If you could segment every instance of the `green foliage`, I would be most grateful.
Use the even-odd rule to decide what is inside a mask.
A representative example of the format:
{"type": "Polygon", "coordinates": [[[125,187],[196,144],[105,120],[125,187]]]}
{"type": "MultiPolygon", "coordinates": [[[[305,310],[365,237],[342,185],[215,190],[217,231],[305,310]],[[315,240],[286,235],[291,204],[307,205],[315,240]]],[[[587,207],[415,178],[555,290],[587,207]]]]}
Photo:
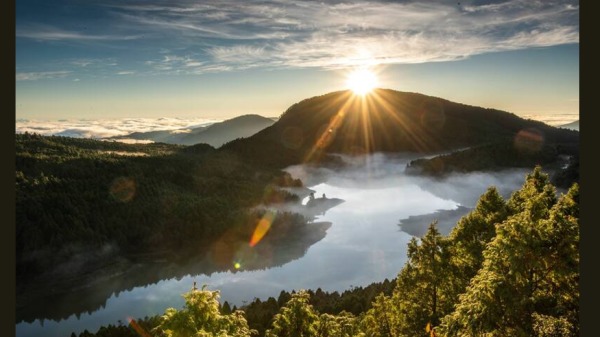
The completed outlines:
{"type": "Polygon", "coordinates": [[[367,337],[397,336],[397,328],[399,324],[400,316],[396,307],[392,303],[391,297],[380,294],[375,299],[372,305],[372,308],[367,311],[360,324],[361,330],[367,337]]]}
{"type": "Polygon", "coordinates": [[[423,332],[424,327],[429,323],[435,326],[439,324],[440,318],[450,311],[454,303],[452,295],[453,283],[452,270],[450,266],[450,257],[449,242],[439,234],[434,222],[430,226],[426,234],[419,243],[414,237],[408,245],[408,261],[397,277],[397,285],[391,300],[392,307],[397,316],[394,329],[399,336],[413,336],[423,332]]]}
{"type": "Polygon", "coordinates": [[[326,314],[321,314],[316,325],[316,337],[351,337],[356,336],[359,332],[358,320],[351,313],[343,312],[338,315],[326,314]]]}
{"type": "Polygon", "coordinates": [[[194,288],[189,292],[184,294],[185,302],[184,308],[180,310],[172,308],[167,309],[162,317],[161,323],[153,330],[160,335],[168,337],[188,337],[192,336],[203,337],[249,337],[257,332],[249,328],[243,312],[238,310],[230,314],[221,314],[219,307],[219,292],[206,290],[204,288],[200,290],[194,288]]]}
{"type": "Polygon", "coordinates": [[[527,178],[524,186],[511,197],[507,204],[514,214],[498,226],[496,236],[485,249],[483,266],[471,281],[465,293],[461,295],[453,313],[443,319],[443,329],[447,336],[479,336],[483,335],[498,336],[531,336],[570,328],[569,334],[578,335],[578,267],[579,257],[577,248],[579,240],[578,213],[578,185],[574,186],[556,202],[554,187],[549,184],[547,175],[542,174],[538,167],[527,178]]]}
{"type": "Polygon", "coordinates": [[[453,229],[449,236],[451,255],[451,264],[454,269],[454,279],[456,287],[454,296],[456,296],[464,291],[470,280],[482,266],[483,260],[483,252],[486,246],[496,236],[496,225],[505,220],[508,215],[508,210],[506,204],[495,187],[489,187],[487,191],[480,197],[474,210],[459,220],[457,224],[453,229]]]}
{"type": "Polygon", "coordinates": [[[533,328],[535,337],[565,337],[578,336],[573,334],[574,328],[572,323],[564,317],[557,317],[542,315],[535,313],[532,315],[533,319],[533,328]]]}
{"type": "MultiPolygon", "coordinates": [[[[372,305],[375,305],[375,298],[380,295],[390,296],[395,286],[395,280],[390,281],[386,279],[382,282],[373,283],[365,287],[354,287],[340,293],[336,291],[332,292],[325,292],[320,289],[307,291],[310,296],[309,303],[313,306],[314,310],[324,314],[330,314],[336,317],[345,313],[357,316],[370,309],[372,305]]],[[[257,330],[262,337],[266,330],[270,328],[272,319],[285,304],[290,300],[292,295],[282,290],[277,300],[272,297],[263,302],[258,298],[243,308],[246,313],[247,320],[250,327],[257,330]]]]}
{"type": "Polygon", "coordinates": [[[274,316],[272,324],[273,328],[266,331],[266,337],[310,337],[317,336],[317,327],[319,323],[319,318],[317,314],[309,303],[310,296],[307,291],[302,290],[294,294],[284,307],[282,307],[279,313],[274,316]]]}

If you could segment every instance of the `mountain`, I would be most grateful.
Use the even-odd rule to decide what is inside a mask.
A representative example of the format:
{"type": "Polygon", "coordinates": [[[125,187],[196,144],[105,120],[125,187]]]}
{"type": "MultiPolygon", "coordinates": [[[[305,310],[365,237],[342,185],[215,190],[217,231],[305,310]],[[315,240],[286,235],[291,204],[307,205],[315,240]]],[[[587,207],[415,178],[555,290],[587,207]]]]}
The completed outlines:
{"type": "Polygon", "coordinates": [[[502,142],[509,142],[518,148],[559,147],[558,154],[578,146],[579,138],[578,132],[552,127],[538,121],[524,119],[508,112],[471,106],[417,93],[403,92],[386,89],[378,89],[365,97],[357,96],[349,91],[339,91],[301,101],[288,108],[275,124],[246,139],[233,141],[221,149],[236,152],[246,160],[279,167],[306,162],[320,162],[331,159],[330,153],[357,154],[380,152],[410,152],[431,154],[502,142]]]}
{"type": "MultiPolygon", "coordinates": [[[[125,139],[146,140],[150,140],[154,142],[160,142],[170,144],[181,144],[180,139],[184,133],[179,130],[160,130],[156,131],[140,132],[136,132],[123,136],[112,137],[109,139],[125,139]]],[[[200,127],[196,128],[193,128],[191,132],[199,133],[205,130],[208,127],[200,127]]]]}
{"type": "Polygon", "coordinates": [[[237,117],[205,127],[194,128],[189,132],[184,132],[169,130],[165,130],[146,132],[137,132],[124,136],[120,136],[112,139],[124,139],[128,138],[140,140],[151,140],[155,142],[162,142],[170,144],[191,145],[201,143],[205,143],[214,147],[218,147],[234,139],[248,137],[273,124],[273,119],[251,114],[237,117]]]}
{"type": "Polygon", "coordinates": [[[215,147],[219,147],[225,143],[235,139],[249,137],[274,123],[273,119],[257,115],[243,115],[218,123],[213,124],[204,129],[196,131],[196,130],[186,134],[181,134],[179,144],[187,145],[191,145],[199,143],[204,143],[209,144],[215,147]]]}
{"type": "Polygon", "coordinates": [[[563,128],[579,131],[579,120],[566,124],[558,126],[561,128],[563,128]]]}

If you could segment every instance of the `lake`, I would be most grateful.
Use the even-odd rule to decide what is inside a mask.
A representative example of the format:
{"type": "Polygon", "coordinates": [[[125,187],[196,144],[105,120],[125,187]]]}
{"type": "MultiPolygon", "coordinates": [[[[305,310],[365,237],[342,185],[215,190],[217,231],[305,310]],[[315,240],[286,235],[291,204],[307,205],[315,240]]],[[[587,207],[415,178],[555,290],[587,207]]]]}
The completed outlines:
{"type": "MultiPolygon", "coordinates": [[[[317,197],[339,198],[345,201],[317,217],[316,221],[332,223],[324,237],[306,249],[302,256],[277,267],[249,271],[244,269],[243,260],[236,271],[203,274],[194,269],[188,274],[165,278],[157,282],[123,291],[113,291],[100,308],[92,312],[77,313],[58,321],[40,317],[31,323],[21,322],[16,325],[16,335],[20,337],[39,336],[68,336],[73,332],[78,334],[85,329],[94,333],[101,325],[127,323],[127,319],[161,314],[169,307],[180,308],[184,302],[181,294],[190,290],[194,282],[200,285],[206,284],[210,290],[221,290],[221,300],[239,306],[256,298],[266,299],[270,296],[277,298],[281,290],[315,289],[320,288],[326,291],[342,291],[355,286],[363,286],[395,277],[406,262],[407,244],[412,236],[400,230],[399,221],[408,217],[430,214],[440,210],[455,210],[460,206],[473,207],[477,199],[489,185],[496,185],[505,197],[523,183],[526,170],[512,170],[489,174],[484,173],[457,175],[441,180],[405,175],[404,170],[407,162],[415,157],[405,156],[390,157],[377,154],[358,158],[344,158],[350,167],[342,170],[336,170],[298,166],[287,168],[291,174],[302,179],[317,197]]],[[[48,311],[69,305],[58,300],[52,303],[44,303],[48,311]]]]}

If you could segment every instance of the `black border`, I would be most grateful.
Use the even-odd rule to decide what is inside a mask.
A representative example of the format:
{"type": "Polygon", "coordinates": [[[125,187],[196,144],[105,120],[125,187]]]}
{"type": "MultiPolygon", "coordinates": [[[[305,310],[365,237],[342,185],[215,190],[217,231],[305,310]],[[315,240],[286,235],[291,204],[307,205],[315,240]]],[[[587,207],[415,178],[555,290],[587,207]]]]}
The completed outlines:
{"type": "Polygon", "coordinates": [[[3,201],[1,199],[2,211],[2,241],[1,253],[3,274],[1,279],[3,311],[0,321],[0,335],[5,336],[16,336],[16,241],[15,186],[15,115],[16,91],[15,82],[16,60],[16,48],[15,44],[16,34],[16,0],[3,3],[4,7],[2,25],[5,44],[3,62],[3,79],[6,83],[2,87],[2,100],[5,104],[2,114],[2,139],[0,143],[3,149],[2,153],[6,156],[1,166],[2,172],[5,178],[2,182],[3,201]]]}

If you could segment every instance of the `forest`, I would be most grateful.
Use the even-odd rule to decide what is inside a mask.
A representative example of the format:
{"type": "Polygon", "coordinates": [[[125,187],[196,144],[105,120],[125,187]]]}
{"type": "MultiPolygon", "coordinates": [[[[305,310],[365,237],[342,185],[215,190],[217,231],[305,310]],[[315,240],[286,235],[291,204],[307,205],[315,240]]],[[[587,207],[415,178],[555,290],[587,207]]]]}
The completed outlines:
{"type": "Polygon", "coordinates": [[[496,171],[503,169],[517,167],[532,167],[536,165],[543,165],[547,171],[552,170],[551,181],[558,187],[567,188],[579,180],[579,151],[577,142],[556,144],[536,142],[531,139],[526,139],[519,142],[512,140],[495,142],[465,149],[427,159],[423,158],[411,161],[407,166],[407,173],[416,174],[421,174],[439,177],[455,172],[496,171]],[[563,161],[556,161],[563,156],[563,161]]]}
{"type": "MultiPolygon", "coordinates": [[[[25,133],[16,135],[16,232],[18,293],[36,280],[49,273],[55,278],[82,269],[94,269],[118,255],[136,258],[167,256],[171,258],[184,255],[191,249],[196,253],[206,248],[225,232],[237,229],[244,235],[255,226],[265,212],[252,207],[295,200],[299,198],[279,188],[285,186],[302,186],[302,182],[281,171],[245,164],[234,154],[219,152],[207,144],[188,146],[162,144],[131,144],[25,133]]],[[[294,224],[306,224],[306,220],[292,214],[277,219],[292,219],[294,224]]]]}
{"type": "Polygon", "coordinates": [[[331,336],[403,336],[541,336],[579,336],[579,186],[575,183],[563,194],[558,194],[548,175],[539,166],[528,174],[522,187],[505,200],[492,185],[483,193],[473,211],[460,219],[448,236],[442,236],[432,221],[424,237],[412,239],[408,245],[408,259],[395,280],[349,290],[341,294],[328,294],[321,291],[300,290],[289,293],[282,292],[278,299],[257,300],[239,309],[219,301],[219,291],[193,286],[184,296],[185,304],[181,309],[170,308],[162,315],[102,328],[95,333],[85,331],[73,337],[108,336],[290,336],[320,337],[331,336]]]}

